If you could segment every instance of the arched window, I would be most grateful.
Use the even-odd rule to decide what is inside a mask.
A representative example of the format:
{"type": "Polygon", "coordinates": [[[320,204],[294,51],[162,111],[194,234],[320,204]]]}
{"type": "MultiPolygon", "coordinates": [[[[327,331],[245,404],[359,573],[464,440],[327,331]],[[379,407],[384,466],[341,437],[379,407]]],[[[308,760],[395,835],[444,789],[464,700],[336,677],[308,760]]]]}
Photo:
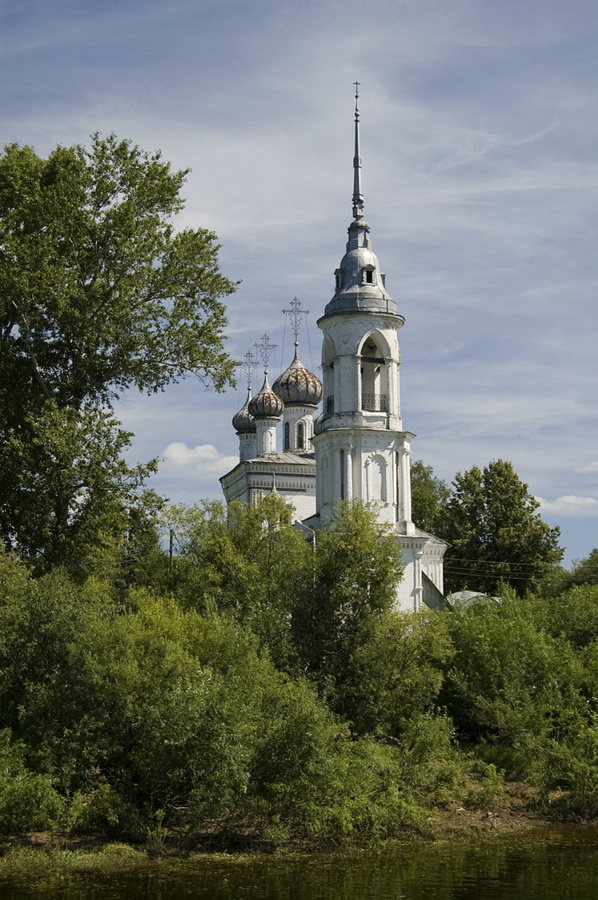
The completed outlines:
{"type": "Polygon", "coordinates": [[[287,421],[284,425],[284,451],[288,451],[290,447],[290,426],[287,421]]]}
{"type": "Polygon", "coordinates": [[[297,449],[302,451],[305,447],[305,425],[301,420],[297,425],[297,449]]]}

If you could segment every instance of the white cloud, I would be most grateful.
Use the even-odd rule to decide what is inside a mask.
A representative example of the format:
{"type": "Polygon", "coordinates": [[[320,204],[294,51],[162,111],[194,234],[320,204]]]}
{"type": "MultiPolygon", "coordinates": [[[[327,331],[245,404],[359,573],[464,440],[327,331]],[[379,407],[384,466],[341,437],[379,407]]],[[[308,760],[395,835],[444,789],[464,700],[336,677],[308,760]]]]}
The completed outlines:
{"type": "Polygon", "coordinates": [[[171,442],[163,452],[163,457],[166,463],[179,468],[185,468],[192,467],[202,472],[212,474],[217,477],[224,474],[238,463],[238,456],[223,456],[213,444],[206,444],[189,447],[185,442],[171,442]]]}
{"type": "Polygon", "coordinates": [[[554,501],[549,501],[540,497],[536,498],[540,504],[540,510],[544,513],[554,515],[571,516],[588,515],[598,515],[598,499],[591,497],[586,497],[574,495],[564,495],[559,497],[554,501]]]}
{"type": "Polygon", "coordinates": [[[598,460],[591,462],[584,466],[579,468],[574,469],[575,472],[580,473],[594,473],[598,472],[598,460]]]}

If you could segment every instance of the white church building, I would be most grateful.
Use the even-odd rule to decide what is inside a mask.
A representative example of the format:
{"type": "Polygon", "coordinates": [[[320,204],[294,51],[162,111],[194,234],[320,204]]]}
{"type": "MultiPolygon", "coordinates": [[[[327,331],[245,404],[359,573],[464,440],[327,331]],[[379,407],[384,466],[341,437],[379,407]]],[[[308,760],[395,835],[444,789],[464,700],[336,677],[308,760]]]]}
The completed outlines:
{"type": "Polygon", "coordinates": [[[359,137],[359,110],[356,101],[353,212],[345,254],[335,272],[335,292],[317,323],[322,332],[322,382],[304,367],[298,355],[298,324],[302,314],[296,298],[287,312],[294,318],[295,356],[290,366],[269,386],[268,361],[272,345],[265,334],[259,347],[265,364],[264,384],[253,397],[249,387],[247,401],[232,420],[239,439],[240,462],[220,479],[227,503],[234,499],[249,502],[275,489],[293,507],[297,518],[308,532],[328,527],[337,501],[354,499],[376,509],[379,521],[395,529],[405,571],[397,596],[397,609],[406,610],[443,606],[443,557],[448,544],[418,528],[411,517],[410,445],[415,436],[403,428],[400,403],[400,351],[397,333],[405,321],[386,289],[385,276],[372,249],[369,227],[364,220],[359,137]],[[282,449],[277,452],[277,431],[282,419],[282,449]],[[323,411],[316,416],[319,401],[323,400],[323,411]]]}

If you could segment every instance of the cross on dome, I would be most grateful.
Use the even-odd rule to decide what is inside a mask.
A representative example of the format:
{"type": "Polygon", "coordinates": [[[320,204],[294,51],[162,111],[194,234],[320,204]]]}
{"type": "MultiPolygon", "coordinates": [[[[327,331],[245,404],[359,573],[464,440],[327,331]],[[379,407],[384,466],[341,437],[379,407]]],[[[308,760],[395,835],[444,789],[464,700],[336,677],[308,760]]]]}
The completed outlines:
{"type": "Polygon", "coordinates": [[[270,338],[268,334],[264,333],[261,338],[260,341],[255,343],[254,346],[263,362],[264,366],[264,372],[267,373],[270,359],[273,351],[278,345],[270,342],[270,338]]]}
{"type": "Polygon", "coordinates": [[[301,310],[301,301],[295,296],[290,303],[291,309],[282,309],[283,314],[288,315],[291,321],[294,337],[295,346],[298,346],[298,335],[301,325],[304,324],[305,319],[309,313],[309,310],[301,310]]]}
{"type": "Polygon", "coordinates": [[[253,380],[253,376],[258,367],[258,361],[255,355],[249,351],[244,356],[244,361],[242,364],[242,368],[247,380],[247,387],[250,392],[253,380]]]}

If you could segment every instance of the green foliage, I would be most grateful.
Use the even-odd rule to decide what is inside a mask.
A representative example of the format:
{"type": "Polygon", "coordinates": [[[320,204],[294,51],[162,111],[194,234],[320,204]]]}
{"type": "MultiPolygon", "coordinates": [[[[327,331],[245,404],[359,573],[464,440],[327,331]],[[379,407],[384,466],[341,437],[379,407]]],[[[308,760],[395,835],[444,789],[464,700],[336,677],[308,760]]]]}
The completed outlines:
{"type": "Polygon", "coordinates": [[[292,527],[291,508],[276,494],[269,494],[252,505],[234,502],[225,507],[221,502],[211,501],[192,508],[172,508],[165,513],[168,528],[173,529],[179,554],[173,575],[172,588],[184,607],[202,612],[217,610],[232,617],[253,631],[278,665],[288,668],[294,666],[295,656],[290,635],[290,621],[294,605],[298,604],[313,576],[312,553],[301,532],[292,527]]]}
{"type": "Polygon", "coordinates": [[[557,597],[573,586],[592,585],[598,584],[598,549],[593,549],[586,559],[576,562],[570,571],[559,567],[549,570],[543,578],[539,588],[542,593],[550,597],[557,597]]]}
{"type": "Polygon", "coordinates": [[[0,731],[0,832],[11,833],[48,829],[56,825],[65,805],[64,801],[53,787],[52,780],[48,775],[31,773],[27,768],[24,761],[25,750],[21,744],[11,744],[9,729],[0,731]]]}
{"type": "Polygon", "coordinates": [[[598,598],[594,584],[576,585],[558,599],[528,594],[523,600],[506,587],[498,601],[444,613],[398,614],[392,609],[400,567],[396,542],[358,503],[340,506],[331,533],[318,532],[315,550],[291,524],[288,508],[274,495],[253,508],[232,505],[230,518],[219,503],[167,515],[183,550],[169,573],[156,534],[157,510],[151,499],[130,516],[118,566],[106,566],[111,580],[72,578],[63,568],[39,577],[12,554],[0,553],[0,831],[54,828],[68,834],[97,830],[114,835],[137,832],[160,842],[172,827],[194,832],[251,831],[276,847],[297,836],[336,841],[364,834],[375,839],[426,826],[430,807],[456,801],[475,808],[489,808],[502,797],[502,768],[533,780],[552,814],[575,818],[598,816],[598,598]]]}
{"type": "Polygon", "coordinates": [[[230,503],[226,511],[221,503],[213,502],[189,509],[173,509],[167,513],[169,527],[174,529],[181,557],[177,561],[173,584],[174,592],[186,608],[224,612],[251,629],[279,667],[295,673],[300,672],[314,678],[323,690],[339,685],[347,674],[353,650],[366,640],[373,622],[391,607],[402,571],[396,537],[377,523],[374,512],[357,503],[340,504],[329,530],[318,532],[315,550],[305,539],[304,532],[292,527],[291,510],[278,495],[270,494],[253,505],[230,503]]]}
{"type": "Polygon", "coordinates": [[[530,597],[527,602],[533,607],[536,620],[554,637],[567,641],[577,649],[582,649],[598,638],[598,584],[587,583],[574,586],[555,597],[530,597]]]}
{"type": "Polygon", "coordinates": [[[592,550],[588,557],[574,565],[572,573],[572,585],[584,585],[589,584],[594,585],[598,584],[598,548],[592,550]]]}
{"type": "Polygon", "coordinates": [[[28,415],[14,427],[5,429],[3,447],[4,468],[0,476],[0,522],[5,546],[15,545],[23,557],[33,561],[39,571],[48,570],[53,565],[66,565],[73,575],[81,578],[93,572],[113,574],[108,570],[116,564],[117,548],[122,541],[130,513],[138,502],[140,488],[145,477],[156,468],[156,464],[131,468],[121,457],[130,444],[130,434],[119,429],[117,421],[103,410],[88,405],[79,410],[58,407],[54,401],[48,401],[40,411],[28,415]]]}
{"type": "Polygon", "coordinates": [[[350,668],[352,656],[358,647],[368,639],[375,622],[392,607],[402,572],[399,546],[392,530],[378,524],[375,512],[359,503],[346,501],[340,504],[336,510],[329,530],[318,532],[312,588],[295,608],[292,619],[293,636],[301,665],[328,692],[331,700],[340,690],[350,668]]]}
{"type": "Polygon", "coordinates": [[[469,787],[466,800],[468,807],[476,809],[489,809],[504,797],[504,780],[503,773],[492,763],[487,763],[477,758],[473,763],[471,771],[472,780],[469,787]]]}
{"type": "Polygon", "coordinates": [[[402,614],[391,611],[382,615],[373,625],[367,639],[355,648],[345,678],[339,688],[340,697],[339,706],[344,717],[351,722],[353,731],[360,734],[369,733],[384,737],[396,737],[401,735],[409,720],[415,716],[432,711],[436,705],[443,678],[443,668],[448,664],[454,652],[449,638],[447,617],[436,613],[402,614]]]}
{"type": "Polygon", "coordinates": [[[109,552],[92,552],[100,544],[107,550],[119,542],[126,514],[142,478],[156,466],[132,469],[120,459],[130,437],[109,413],[114,400],[129,387],[152,393],[190,373],[220,389],[232,380],[233,364],[223,350],[225,309],[221,299],[236,288],[218,272],[216,238],[210,231],[185,229],[175,233],[171,219],[183,206],[180,194],[186,172],[172,172],[168,163],[112,136],[102,140],[95,135],[90,149],[58,147],[44,160],[29,147],[8,146],[0,158],[0,424],[0,536],[5,545],[36,561],[41,572],[79,556],[79,577],[111,561],[109,552]]]}
{"type": "Polygon", "coordinates": [[[0,656],[0,726],[10,727],[26,749],[26,761],[32,772],[50,778],[72,800],[64,821],[69,830],[90,826],[126,829],[162,810],[167,822],[187,823],[196,828],[212,817],[258,816],[273,807],[293,814],[312,797],[345,734],[310,686],[280,674],[268,659],[259,655],[254,636],[233,621],[182,610],[174,603],[153,598],[143,590],[129,591],[124,608],[91,582],[79,588],[57,573],[35,580],[9,558],[4,560],[3,640],[0,656]]]}
{"type": "Polygon", "coordinates": [[[544,803],[558,817],[598,818],[598,724],[595,718],[592,722],[585,724],[567,737],[567,741],[554,741],[536,763],[534,770],[535,779],[540,786],[544,803]],[[555,798],[555,802],[551,804],[551,793],[555,798]]]}
{"type": "Polygon", "coordinates": [[[512,593],[505,592],[500,603],[480,604],[454,612],[448,619],[450,634],[456,653],[447,672],[441,697],[459,732],[470,738],[508,745],[520,752],[524,760],[539,747],[566,734],[583,713],[585,705],[580,694],[584,674],[579,661],[569,646],[551,636],[538,625],[527,605],[512,593]]]}
{"type": "Polygon", "coordinates": [[[521,482],[509,462],[499,460],[491,463],[482,470],[477,467],[456,476],[451,496],[436,518],[436,533],[451,544],[445,558],[445,587],[449,592],[465,588],[495,594],[500,583],[510,584],[520,595],[537,582],[548,568],[559,561],[563,552],[558,545],[559,529],[549,527],[536,512],[539,504],[529,493],[527,485],[521,482]]]}
{"type": "Polygon", "coordinates": [[[440,511],[446,504],[450,495],[450,490],[446,483],[434,475],[432,467],[418,460],[411,463],[412,518],[418,527],[429,533],[434,533],[440,511]]]}
{"type": "Polygon", "coordinates": [[[11,395],[30,407],[33,399],[53,398],[58,405],[78,408],[86,401],[108,402],[119,392],[133,385],[152,392],[191,371],[223,388],[232,375],[232,364],[222,349],[225,309],[219,298],[234,291],[234,285],[218,273],[216,236],[202,229],[174,231],[171,218],[184,207],[180,193],[187,171],[174,172],[158,153],[151,155],[112,135],[103,140],[96,134],[89,149],[79,146],[56,148],[45,161],[29,147],[7,146],[0,160],[0,281],[2,285],[2,383],[10,387],[11,395]]]}

